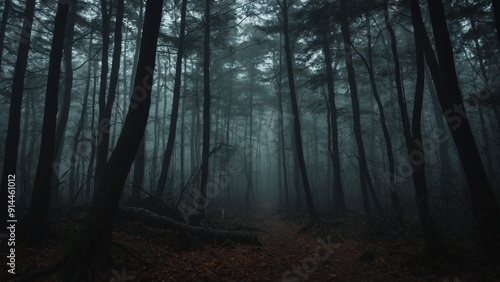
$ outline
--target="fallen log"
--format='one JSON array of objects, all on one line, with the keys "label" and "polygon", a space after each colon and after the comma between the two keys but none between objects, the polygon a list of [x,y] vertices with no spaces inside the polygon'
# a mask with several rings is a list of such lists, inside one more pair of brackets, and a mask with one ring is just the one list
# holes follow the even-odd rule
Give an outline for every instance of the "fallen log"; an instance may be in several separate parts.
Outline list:
[{"label": "fallen log", "polygon": [[230,240],[234,242],[256,245],[261,245],[256,235],[251,233],[219,230],[205,228],[203,227],[190,225],[178,222],[168,217],[158,215],[142,208],[126,207],[119,207],[119,212],[125,215],[132,215],[147,224],[165,228],[169,228],[188,232],[204,239],[215,240],[222,242],[226,240]]}]

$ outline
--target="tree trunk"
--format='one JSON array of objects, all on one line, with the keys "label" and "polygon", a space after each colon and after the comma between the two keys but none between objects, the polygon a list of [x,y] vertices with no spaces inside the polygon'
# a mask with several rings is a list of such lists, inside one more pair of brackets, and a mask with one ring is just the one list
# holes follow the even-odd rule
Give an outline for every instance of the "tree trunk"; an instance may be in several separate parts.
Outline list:
[{"label": "tree trunk", "polygon": [[[80,142],[88,142],[85,140],[80,140],[80,136],[83,130],[85,124],[88,101],[88,97],[90,92],[90,81],[92,66],[89,60],[87,68],[87,78],[85,87],[84,98],[82,109],[75,134],[73,138],[71,154],[70,158],[70,162],[74,167],[83,156],[79,155],[81,153],[78,146]],[[72,201],[75,196],[76,188],[76,169],[72,169],[70,174],[69,187],[69,200]],[[87,55],[90,61],[92,54],[93,42],[93,34],[91,34],[89,42],[88,53]]]},{"label": "tree trunk", "polygon": [[[73,1],[69,1],[69,15],[65,33],[64,54],[64,92],[62,98],[62,103],[56,130],[55,141],[55,154],[54,159],[58,165],[61,160],[61,155],[63,150],[65,138],[66,129],[68,121],[71,102],[71,98],[73,83],[73,55],[72,57],[74,33],[78,6],[78,0]],[[53,170],[52,186],[54,187],[52,193],[53,205],[58,207],[59,197],[59,190],[58,186],[60,174],[59,168]],[[69,169],[73,171],[76,167],[76,163],[70,163]]]},{"label": "tree trunk", "polygon": [[497,35],[499,42],[498,42],[500,45],[500,2],[496,0],[492,0],[493,11],[494,13],[495,23],[496,27]]},{"label": "tree trunk", "polygon": [[[444,205],[444,210],[447,212],[449,209],[450,200],[452,199],[451,190],[453,186],[452,181],[453,174],[452,165],[450,158],[447,144],[442,139],[439,143],[439,161],[441,169],[440,182],[439,186],[441,190],[441,199]],[[431,74],[428,67],[425,70],[425,75],[428,79],[427,80],[427,85],[432,101],[433,114],[435,119],[438,131],[437,133],[441,134],[445,134],[445,125],[442,113],[439,107],[439,102],[437,96],[436,90],[432,84]]]},{"label": "tree trunk", "polygon": [[245,151],[245,158],[249,157],[248,158],[248,162],[247,183],[245,199],[245,203],[248,207],[250,204],[250,195],[253,194],[253,160],[254,156],[253,155],[254,151],[253,144],[253,99],[254,93],[253,89],[254,79],[254,62],[252,62],[250,74],[250,97],[249,105],[250,109],[249,120],[249,133],[246,137],[249,141],[249,145]]},{"label": "tree trunk", "polygon": [[209,158],[210,135],[210,101],[211,97],[210,90],[210,30],[211,32],[210,23],[210,10],[211,0],[205,0],[205,15],[204,13],[205,21],[204,40],[203,63],[204,98],[203,111],[203,134],[201,180],[201,196],[199,200],[199,207],[203,209],[205,208],[206,200],[206,192],[208,180],[209,164],[208,156]]},{"label": "tree trunk", "polygon": [[176,132],[179,108],[181,89],[182,61],[184,50],[184,44],[186,21],[187,0],[182,0],[181,7],[181,17],[179,39],[179,43],[177,51],[176,68],[173,95],[172,109],[170,123],[167,145],[163,159],[161,172],[155,193],[155,196],[159,198],[163,195],[166,184],[170,163],[174,149]]},{"label": "tree trunk", "polygon": [[346,209],[343,189],[342,185],[341,172],[340,154],[338,138],[337,110],[335,102],[334,77],[333,73],[331,53],[330,46],[327,34],[325,32],[323,39],[323,53],[325,58],[326,74],[328,94],[328,101],[330,120],[331,133],[330,134],[331,145],[328,145],[333,165],[333,202],[334,208],[341,211]]},{"label": "tree trunk", "polygon": [[396,190],[396,176],[394,155],[392,143],[386,120],[385,116],[385,112],[379,95],[375,77],[373,70],[373,66],[371,56],[371,44],[369,39],[368,50],[368,60],[359,52],[357,52],[360,58],[361,58],[367,69],[369,77],[373,95],[376,101],[379,111],[380,121],[383,133],[386,146],[386,151],[389,164],[389,176],[388,174],[389,187],[391,198],[391,202],[394,212],[395,217],[399,224],[403,224],[404,217],[400,202],[400,200]]},{"label": "tree trunk", "polygon": [[[367,166],[365,153],[362,136],[360,114],[360,108],[356,80],[353,63],[352,62],[352,55],[351,51],[352,47],[348,18],[344,16],[340,19],[341,23],[341,29],[344,42],[346,65],[348,76],[349,85],[351,93],[351,99],[353,111],[354,129],[354,133],[358,150],[358,157],[360,181],[364,210],[367,218],[371,218],[372,215],[368,196],[367,183],[367,177],[366,172],[368,171]],[[345,0],[341,0],[342,11],[346,11]]]},{"label": "tree trunk", "polygon": [[101,0],[101,6],[102,28],[101,30],[102,38],[101,71],[100,76],[99,96],[98,121],[97,130],[98,134],[97,141],[97,145],[96,166],[94,180],[94,188],[98,188],[98,183],[107,161],[108,151],[107,143],[105,145],[105,139],[109,140],[110,120],[105,118],[106,116],[106,90],[109,67],[109,61],[108,63],[109,56],[110,34],[110,16],[108,13],[108,6],[105,0]]},{"label": "tree trunk", "polygon": [[[98,140],[96,139],[97,133],[95,129],[95,108],[96,104],[97,84],[97,67],[98,63],[97,60],[94,60],[93,73],[94,80],[93,83],[93,93],[92,97],[91,116],[90,130],[92,135],[92,139],[91,154],[89,159],[89,163],[87,169],[87,176],[90,180],[94,171],[94,164],[96,157],[96,143]],[[89,180],[86,184],[85,193],[85,202],[88,203],[90,202],[90,198],[91,192],[92,181]]]},{"label": "tree trunk", "polygon": [[[423,35],[421,29],[415,29],[415,42],[417,73],[417,78],[415,88],[415,95],[412,122],[412,132],[411,147],[408,148],[409,159],[412,165],[413,175],[412,173],[415,188],[417,209],[421,223],[424,229],[424,238],[426,253],[432,258],[438,256],[443,250],[443,246],[439,246],[439,236],[436,230],[434,221],[427,202],[428,198],[427,184],[425,174],[425,155],[421,129],[421,121],[425,74],[425,69],[423,48]],[[419,8],[418,0],[411,1],[412,11]],[[412,13],[412,21],[416,21],[418,16]],[[391,28],[389,33],[394,34]]]},{"label": "tree trunk", "polygon": [[134,86],[134,90],[127,115],[115,149],[112,153],[99,182],[100,186],[96,191],[88,214],[82,229],[63,259],[63,267],[59,273],[60,279],[66,281],[98,280],[105,273],[109,270],[111,241],[114,219],[123,190],[126,179],[144,134],[147,123],[151,101],[152,80],[154,71],[157,42],[162,15],[163,1],[159,0],[148,0],[146,4],[145,20]]},{"label": "tree trunk", "polygon": [[283,19],[283,23],[284,45],[288,78],[291,103],[292,108],[294,129],[294,136],[296,152],[303,182],[305,196],[310,218],[309,221],[311,224],[317,221],[318,215],[313,200],[305,163],[301,133],[299,114],[295,84],[293,65],[290,43],[289,33],[288,12],[289,6],[287,0],[283,0],[282,4]]},{"label": "tree trunk", "polygon": [[174,229],[188,232],[194,235],[199,236],[204,240],[212,242],[217,239],[221,243],[226,240],[230,240],[234,242],[250,244],[256,245],[260,245],[257,236],[252,234],[234,231],[229,231],[210,229],[202,227],[185,224],[174,220],[169,217],[159,215],[142,208],[122,207],[119,212],[126,216],[134,215],[134,219],[140,219],[141,221],[152,225],[170,229]]},{"label": "tree trunk", "polygon": [[491,252],[500,252],[500,242],[498,239],[500,236],[500,209],[490,185],[473,136],[465,111],[455,67],[452,44],[450,38],[445,15],[442,0],[435,0],[428,2],[430,17],[434,34],[438,34],[441,36],[435,36],[436,50],[444,86],[444,95],[438,95],[441,106],[443,112],[451,129],[452,135],[467,179],[469,191],[471,195],[472,209],[477,222],[477,230],[485,248]]},{"label": "tree trunk", "polygon": [[23,27],[21,32],[17,56],[12,83],[12,91],[9,112],[8,130],[5,145],[5,154],[3,162],[3,167],[0,194],[2,200],[1,209],[2,216],[0,226],[0,233],[8,233],[6,229],[9,216],[7,210],[8,188],[8,181],[11,176],[16,174],[18,151],[20,132],[21,114],[22,100],[24,88],[24,79],[27,67],[31,36],[31,26],[34,18],[35,0],[28,0],[25,6]]},{"label": "tree trunk", "polygon": [[144,135],[139,145],[138,151],[135,157],[134,164],[134,171],[132,183],[131,195],[132,201],[138,201],[141,197],[141,190],[143,187],[145,167],[145,152],[146,154],[145,145],[145,137]]},{"label": "tree trunk", "polygon": [[4,5],[1,22],[0,25],[0,74],[1,76],[3,70],[2,65],[3,50],[6,28],[7,23],[11,7],[11,0],[5,0]]},{"label": "tree trunk", "polygon": [[278,141],[280,145],[281,163],[283,170],[283,185],[285,199],[285,203],[286,207],[290,207],[289,196],[289,189],[287,168],[285,144],[284,125],[284,117],[282,85],[282,80],[283,76],[282,72],[283,66],[283,55],[281,43],[282,41],[282,35],[280,34],[279,59],[278,70],[277,74],[278,108]]},{"label": "tree trunk", "polygon": [[[159,141],[161,129],[161,120],[159,111],[159,107],[161,99],[162,94],[161,87],[162,71],[161,64],[161,54],[158,54],[157,59],[156,57],[157,63],[157,77],[155,101],[154,106],[155,106],[153,126],[153,132],[152,136],[153,142],[153,150],[151,158],[151,169],[150,173],[154,179],[156,179],[157,171],[158,159]],[[149,190],[153,190],[151,186]],[[165,99],[166,101],[166,95],[164,95]]]},{"label": "tree trunk", "polygon": [[187,146],[185,140],[186,131],[185,118],[185,117],[187,109],[186,103],[187,105],[187,100],[185,96],[187,92],[187,58],[185,58],[184,63],[184,79],[185,83],[183,85],[183,90],[184,96],[182,101],[181,118],[181,122],[180,151],[180,167],[181,165],[180,174],[181,172],[180,178],[182,185],[184,185],[185,169],[185,162],[186,164],[185,156],[186,148]]},{"label": "tree trunk", "polygon": [[57,8],[49,62],[49,70],[47,83],[46,94],[39,159],[35,179],[32,199],[28,213],[21,226],[20,239],[21,242],[36,243],[40,241],[46,234],[48,230],[48,217],[51,188],[52,171],[54,159],[55,145],[56,122],[58,109],[59,80],[60,76],[66,25],[69,8],[69,3],[59,2]]}]

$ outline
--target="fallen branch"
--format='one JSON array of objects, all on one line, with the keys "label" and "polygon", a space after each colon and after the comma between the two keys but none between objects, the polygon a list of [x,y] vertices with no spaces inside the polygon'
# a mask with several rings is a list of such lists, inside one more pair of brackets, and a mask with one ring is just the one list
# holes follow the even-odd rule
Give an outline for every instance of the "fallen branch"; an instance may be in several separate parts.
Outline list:
[{"label": "fallen branch", "polygon": [[153,225],[165,228],[170,228],[185,231],[203,238],[215,239],[223,241],[226,240],[230,240],[234,242],[249,244],[260,245],[260,244],[256,235],[250,233],[218,230],[205,228],[204,227],[194,226],[178,222],[168,217],[158,215],[142,208],[124,207],[120,207],[118,212],[134,216],[147,224]]},{"label": "fallen branch", "polygon": [[135,250],[129,247],[124,244],[114,241],[112,241],[112,244],[116,246],[122,250],[133,258],[137,261],[142,265],[144,266],[148,266],[152,264],[151,263],[141,257],[139,253]]}]

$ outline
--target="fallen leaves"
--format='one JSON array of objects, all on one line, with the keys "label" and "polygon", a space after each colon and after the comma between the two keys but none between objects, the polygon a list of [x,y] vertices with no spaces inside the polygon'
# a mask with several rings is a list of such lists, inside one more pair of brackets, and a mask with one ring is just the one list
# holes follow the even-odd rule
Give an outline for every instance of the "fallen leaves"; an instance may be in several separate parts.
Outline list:
[{"label": "fallen leaves", "polygon": [[[231,222],[231,211],[226,210],[225,221],[220,223],[226,226],[234,225],[257,227],[259,240],[263,246],[254,246],[238,244],[230,241],[206,243],[196,250],[181,250],[178,246],[183,236],[175,231],[151,227],[138,223],[117,221],[113,235],[115,240],[121,242],[137,252],[144,259],[150,262],[150,266],[144,267],[124,252],[113,247],[112,254],[117,264],[109,274],[109,280],[116,281],[190,281],[281,281],[285,272],[290,277],[297,277],[305,281],[410,281],[431,280],[453,282],[464,281],[458,275],[440,277],[426,271],[419,276],[401,265],[401,261],[411,253],[418,251],[419,244],[408,244],[380,242],[362,242],[357,235],[348,236],[352,226],[335,226],[309,232],[297,233],[302,226],[303,217],[290,220],[282,220],[278,214],[269,208],[254,209],[250,215],[234,210]],[[79,225],[67,223],[61,223],[56,227],[65,231],[65,239],[57,238],[45,242],[35,248],[24,249],[20,252],[19,269],[23,271],[46,267],[57,260],[71,242],[67,234],[76,234]],[[319,247],[323,246],[327,240],[331,247],[331,253],[317,253]]]}]

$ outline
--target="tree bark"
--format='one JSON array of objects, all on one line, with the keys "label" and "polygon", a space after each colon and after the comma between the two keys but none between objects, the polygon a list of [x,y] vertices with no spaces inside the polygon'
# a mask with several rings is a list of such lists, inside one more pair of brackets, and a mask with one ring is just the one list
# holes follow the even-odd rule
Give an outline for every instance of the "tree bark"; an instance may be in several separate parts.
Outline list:
[{"label": "tree bark", "polygon": [[389,187],[391,198],[391,202],[394,212],[395,217],[399,224],[403,224],[404,217],[400,202],[400,198],[396,190],[396,176],[394,155],[392,143],[386,120],[385,116],[385,112],[379,95],[375,77],[373,70],[373,66],[371,58],[371,44],[369,44],[368,61],[360,52],[356,51],[367,68],[373,95],[376,101],[379,111],[380,121],[383,133],[386,146],[387,156],[389,164],[389,176],[388,174]]},{"label": "tree bark", "polygon": [[439,34],[439,36],[435,36],[435,44],[440,68],[444,86],[444,95],[438,95],[442,110],[446,118],[452,134],[466,177],[471,198],[472,206],[472,210],[477,222],[477,230],[483,244],[488,251],[498,255],[500,252],[500,242],[498,239],[500,236],[500,209],[490,185],[473,136],[463,103],[461,92],[456,72],[452,46],[446,20],[443,4],[441,0],[435,0],[427,3],[429,8],[430,17],[434,34]]},{"label": "tree bark", "polygon": [[34,16],[35,4],[36,0],[28,0],[25,7],[22,31],[20,33],[20,38],[13,78],[12,83],[12,91],[9,112],[8,129],[5,144],[5,154],[3,162],[3,168],[0,195],[2,200],[1,209],[2,216],[0,226],[0,233],[8,233],[6,229],[9,216],[7,208],[8,190],[8,185],[9,175],[15,175],[17,166],[18,151],[20,132],[21,114],[22,100],[24,88],[25,76],[30,46],[31,34],[31,29]]},{"label": "tree bark", "polygon": [[330,118],[331,136],[330,135],[331,145],[328,146],[331,150],[331,155],[333,166],[333,200],[334,208],[341,211],[346,209],[343,189],[342,185],[341,172],[340,154],[338,138],[337,110],[335,102],[335,94],[333,78],[333,72],[331,54],[330,46],[327,33],[324,33],[323,38],[323,52],[325,59],[326,73],[328,96]]},{"label": "tree bark", "polygon": [[258,245],[260,244],[256,235],[241,232],[210,229],[181,223],[165,216],[158,215],[147,210],[148,209],[129,207],[123,207],[118,211],[126,216],[132,214],[135,218],[140,220],[145,223],[164,228],[174,229],[188,232],[194,235],[200,236],[203,239],[212,242],[216,240],[223,242],[226,240],[230,240],[234,242]]},{"label": "tree bark", "polygon": [[59,273],[60,280],[69,281],[99,280],[109,269],[111,240],[114,219],[124,187],[125,182],[144,134],[147,123],[151,102],[152,81],[154,72],[157,41],[162,16],[163,0],[148,0],[146,4],[145,20],[133,93],[126,118],[115,149],[112,153],[103,173],[89,211],[82,229],[62,260],[63,266]]},{"label": "tree bark", "polygon": [[101,71],[100,76],[99,94],[98,97],[99,100],[97,134],[98,132],[97,143],[96,166],[94,180],[94,189],[98,188],[98,183],[107,161],[108,157],[108,144],[105,144],[105,139],[109,142],[110,120],[105,118],[106,116],[106,90],[109,67],[109,61],[108,63],[109,56],[110,34],[110,16],[108,13],[108,5],[106,0],[101,0],[101,7],[102,27],[101,31],[102,37]]},{"label": "tree bark", "polygon": [[[439,236],[428,205],[428,197],[427,184],[425,174],[425,155],[421,129],[421,120],[423,99],[425,75],[425,69],[423,47],[423,35],[421,29],[415,29],[415,36],[414,36],[416,55],[417,74],[412,122],[412,145],[408,149],[409,158],[412,165],[413,175],[412,173],[416,195],[416,203],[419,216],[422,225],[424,229],[424,238],[426,253],[432,258],[438,256],[443,250],[443,246],[439,245]],[[412,10],[419,9],[418,0],[411,0]],[[417,15],[412,15],[412,21],[416,21]],[[418,156],[416,160],[414,156]]]},{"label": "tree bark", "polygon": [[[84,95],[84,100],[82,105],[82,109],[75,134],[73,137],[72,147],[70,159],[70,163],[75,167],[78,162],[78,160],[83,157],[79,154],[84,152],[78,152],[79,148],[78,146],[80,142],[86,142],[89,140],[79,140],[84,127],[86,119],[86,115],[88,102],[88,98],[90,91],[90,81],[92,66],[91,62],[87,61],[87,78]],[[71,201],[76,196],[75,193],[77,188],[76,181],[76,169],[72,169],[70,174],[69,187],[69,200]],[[93,42],[93,35],[91,34],[89,42],[88,52],[87,56],[90,61],[92,54]]]},{"label": "tree bark", "polygon": [[295,145],[297,160],[299,165],[303,183],[305,196],[310,218],[308,225],[317,222],[318,216],[313,200],[310,186],[305,163],[302,140],[298,105],[296,91],[292,57],[290,45],[289,24],[288,14],[289,6],[287,0],[283,0],[281,9],[283,13],[283,23],[284,45],[287,70],[291,104],[293,116],[294,134]]},{"label": "tree bark", "polygon": [[249,145],[247,149],[246,147],[245,154],[245,158],[249,157],[248,158],[248,165],[247,180],[247,184],[245,198],[245,203],[248,207],[250,204],[250,195],[253,195],[253,160],[254,156],[253,155],[254,151],[253,144],[253,111],[254,113],[253,106],[253,101],[254,93],[253,89],[254,81],[254,62],[252,61],[250,68],[251,68],[250,73],[250,97],[249,105],[250,109],[249,120],[249,133],[246,139],[249,140]]},{"label": "tree bark", "polygon": [[144,179],[145,165],[145,137],[144,135],[139,145],[138,151],[135,157],[134,164],[134,172],[132,182],[133,183],[131,191],[131,195],[132,201],[138,201],[141,197],[141,190],[143,186]]},{"label": "tree bark", "polygon": [[496,28],[497,36],[499,41],[498,44],[500,44],[500,2],[496,0],[492,0],[492,3],[494,15]]},{"label": "tree bark", "polygon": [[[360,184],[362,195],[364,211],[367,218],[371,218],[372,216],[368,195],[367,184],[367,177],[366,172],[368,172],[364,147],[362,136],[360,114],[360,110],[358,93],[354,68],[352,61],[352,50],[351,37],[349,27],[349,23],[347,18],[344,14],[340,20],[345,52],[346,65],[348,76],[349,85],[351,93],[351,99],[353,111],[354,129],[354,133],[358,150],[358,160],[359,166]],[[346,5],[345,0],[341,0],[342,11],[346,11]]]},{"label": "tree bark", "polygon": [[69,8],[69,4],[62,1],[58,3],[50,55],[49,64],[49,70],[47,83],[45,103],[39,159],[37,167],[31,204],[28,213],[21,226],[20,237],[20,242],[37,243],[47,234],[48,228],[48,215],[50,203],[52,173],[54,160],[55,145],[56,123],[58,108],[59,80],[60,76],[66,25]]},{"label": "tree bark", "polygon": [[187,0],[182,0],[181,5],[181,17],[179,38],[179,42],[177,51],[176,68],[173,95],[172,107],[169,131],[167,145],[163,159],[161,172],[155,193],[155,197],[161,198],[164,192],[171,160],[174,149],[176,132],[178,117],[180,99],[181,87],[182,66],[182,62],[184,50],[184,43],[186,24],[186,20]]},{"label": "tree bark", "polygon": [[211,30],[210,25],[210,10],[211,0],[205,0],[205,15],[204,13],[205,21],[204,40],[203,63],[203,72],[204,90],[203,94],[204,98],[203,109],[203,135],[202,156],[201,179],[201,185],[200,189],[201,195],[199,203],[199,207],[204,210],[206,203],[206,192],[208,180],[209,164],[208,156],[209,158],[210,135],[210,102],[211,98],[210,89],[210,34]]},{"label": "tree bark", "polygon": [[0,25],[0,75],[2,74],[3,68],[2,62],[4,42],[5,37],[6,27],[11,7],[11,0],[5,0],[4,7],[2,14],[2,17]]},{"label": "tree bark", "polygon": [[[78,4],[78,0],[73,1],[69,1],[69,15],[65,33],[64,54],[64,92],[62,98],[62,103],[56,130],[55,143],[55,154],[54,158],[57,164],[59,165],[64,145],[66,129],[68,121],[71,102],[71,98],[73,83],[73,58],[72,53],[74,44],[73,43]],[[54,186],[52,194],[52,198],[54,201],[54,205],[57,206],[59,199],[59,191],[58,186],[60,174],[59,173],[59,169],[54,169],[53,172],[52,185]],[[70,163],[69,169],[73,171],[76,167],[76,163]]]}]

